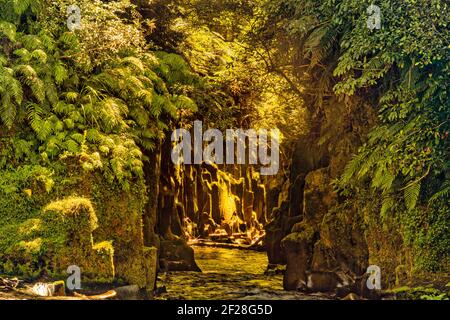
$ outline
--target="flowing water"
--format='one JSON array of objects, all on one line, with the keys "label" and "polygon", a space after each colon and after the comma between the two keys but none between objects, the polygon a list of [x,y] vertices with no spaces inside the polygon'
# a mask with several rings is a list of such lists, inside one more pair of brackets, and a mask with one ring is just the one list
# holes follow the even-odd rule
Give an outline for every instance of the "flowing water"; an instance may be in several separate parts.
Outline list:
[{"label": "flowing water", "polygon": [[282,284],[282,275],[271,275],[265,274],[268,261],[266,253],[248,250],[193,246],[196,262],[203,272],[171,272],[159,276],[158,287],[165,286],[168,293],[160,294],[156,299],[184,299],[189,300],[212,299],[320,299],[327,297],[318,295],[305,295],[300,293],[283,291]]}]

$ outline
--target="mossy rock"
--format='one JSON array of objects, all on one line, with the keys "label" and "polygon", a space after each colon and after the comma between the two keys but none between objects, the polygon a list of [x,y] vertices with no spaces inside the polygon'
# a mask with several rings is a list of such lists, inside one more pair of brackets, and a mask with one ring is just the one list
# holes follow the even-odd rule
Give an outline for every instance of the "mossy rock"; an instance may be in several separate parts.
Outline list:
[{"label": "mossy rock", "polygon": [[97,227],[97,218],[91,202],[85,198],[70,197],[49,203],[35,218],[28,219],[21,223],[8,225],[1,228],[0,245],[0,272],[32,279],[42,276],[49,276],[53,278],[67,278],[66,271],[69,266],[76,265],[82,269],[82,280],[92,282],[112,282],[114,278],[114,271],[113,258],[114,252],[111,242],[103,242],[94,245],[92,233]]},{"label": "mossy rock", "polygon": [[285,237],[282,241],[283,245],[285,246],[290,244],[303,243],[303,242],[310,243],[312,242],[314,238],[315,232],[312,226],[310,226],[307,222],[301,221],[303,222],[296,223],[292,228],[292,233],[291,233]]},{"label": "mossy rock", "polygon": [[[67,155],[45,166],[21,164],[14,168],[10,167],[1,171],[0,180],[0,251],[0,273],[34,279],[44,276],[48,278],[67,278],[66,268],[71,264],[77,264],[82,270],[82,276],[91,281],[110,282],[114,280],[125,284],[153,287],[154,279],[150,281],[145,273],[146,257],[144,250],[142,218],[146,201],[146,187],[143,178],[137,177],[128,180],[128,190],[114,180],[105,179],[105,172],[94,171],[86,172],[80,167],[80,157]],[[148,270],[149,274],[154,274],[155,270]]]},{"label": "mossy rock", "polygon": [[46,227],[46,231],[49,236],[58,234],[65,238],[61,241],[70,242],[72,245],[76,244],[80,246],[89,245],[91,248],[93,244],[92,233],[98,226],[98,220],[90,200],[84,198],[74,197],[70,197],[59,201],[52,202],[43,209],[42,219]]}]

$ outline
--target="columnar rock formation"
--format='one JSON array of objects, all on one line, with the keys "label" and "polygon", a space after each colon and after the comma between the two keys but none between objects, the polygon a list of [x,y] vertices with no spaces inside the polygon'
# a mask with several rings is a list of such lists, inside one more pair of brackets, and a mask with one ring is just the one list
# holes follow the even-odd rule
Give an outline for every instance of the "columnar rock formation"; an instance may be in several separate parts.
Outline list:
[{"label": "columnar rock formation", "polygon": [[248,234],[250,238],[261,233],[267,219],[265,203],[266,199],[265,186],[261,183],[259,175],[251,166],[219,166],[211,164],[175,166],[170,159],[170,148],[162,148],[160,178],[157,212],[157,227],[156,232],[160,238],[160,262],[170,269],[183,270],[199,270],[194,261],[192,251],[185,242],[189,239],[201,238],[205,239],[221,231],[223,236],[232,238],[233,234],[242,233]]}]

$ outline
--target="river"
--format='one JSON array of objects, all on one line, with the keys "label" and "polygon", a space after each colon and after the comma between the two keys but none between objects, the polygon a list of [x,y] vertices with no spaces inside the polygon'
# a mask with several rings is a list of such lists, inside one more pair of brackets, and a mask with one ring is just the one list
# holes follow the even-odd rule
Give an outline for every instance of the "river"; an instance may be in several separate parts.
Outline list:
[{"label": "river", "polygon": [[266,253],[248,250],[193,246],[195,253],[195,259],[202,272],[169,272],[158,277],[158,287],[165,286],[167,292],[159,295],[155,298],[165,300],[202,300],[219,299],[223,300],[234,299],[275,299],[296,300],[327,299],[326,295],[306,295],[301,293],[284,291],[282,285],[282,275],[265,274],[268,261]]}]

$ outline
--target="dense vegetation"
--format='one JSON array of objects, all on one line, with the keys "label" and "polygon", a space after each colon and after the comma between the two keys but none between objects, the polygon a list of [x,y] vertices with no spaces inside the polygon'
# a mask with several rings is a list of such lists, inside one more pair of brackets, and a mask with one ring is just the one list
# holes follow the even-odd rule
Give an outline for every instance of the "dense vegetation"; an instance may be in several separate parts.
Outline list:
[{"label": "dense vegetation", "polygon": [[[336,143],[347,131],[339,121],[326,118],[326,112],[333,114],[332,96],[348,102],[349,117],[357,118],[359,109],[367,102],[378,115],[377,124],[367,123],[370,132],[366,141],[336,184],[337,189],[352,202],[359,202],[372,209],[378,223],[401,230],[405,243],[411,245],[417,268],[425,270],[448,270],[449,228],[449,113],[450,107],[448,90],[449,70],[449,52],[448,5],[443,1],[380,1],[376,3],[381,9],[381,29],[371,29],[367,26],[369,1],[339,1],[275,0],[271,1],[206,1],[172,2],[172,16],[165,16],[170,21],[183,21],[179,27],[170,29],[178,34],[178,41],[188,34],[180,44],[167,46],[185,55],[195,69],[203,73],[209,71],[216,81],[226,84],[239,92],[238,104],[253,126],[278,126],[287,139],[285,146],[306,132],[322,126],[321,144]],[[162,33],[171,39],[168,28],[163,27]],[[156,1],[162,6],[168,1]],[[292,146],[284,149],[288,153]]]},{"label": "dense vegetation", "polygon": [[[9,237],[2,237],[12,225],[36,216],[48,199],[34,200],[33,182],[42,185],[44,194],[66,194],[62,190],[74,176],[66,177],[68,167],[74,164],[84,173],[100,174],[110,186],[119,185],[121,190],[133,193],[133,186],[145,183],[144,167],[152,153],[161,149],[164,138],[175,126],[189,126],[196,117],[217,128],[242,127],[279,128],[283,135],[283,175],[288,175],[287,168],[298,138],[316,131],[320,145],[333,146],[350,130],[337,118],[356,119],[364,107],[376,114],[375,121],[363,125],[369,134],[333,186],[346,203],[357,204],[367,226],[400,231],[402,244],[412,256],[415,272],[448,272],[450,240],[449,93],[449,50],[448,3],[441,0],[376,0],[382,12],[381,29],[367,28],[367,8],[373,1],[341,0],[218,0],[94,1],[0,0],[0,258],[15,248]],[[74,2],[82,8],[82,28],[68,31],[66,7]],[[333,109],[336,101],[346,102],[346,114],[335,114],[343,110]],[[0,272],[9,270],[0,263]]]}]

